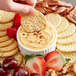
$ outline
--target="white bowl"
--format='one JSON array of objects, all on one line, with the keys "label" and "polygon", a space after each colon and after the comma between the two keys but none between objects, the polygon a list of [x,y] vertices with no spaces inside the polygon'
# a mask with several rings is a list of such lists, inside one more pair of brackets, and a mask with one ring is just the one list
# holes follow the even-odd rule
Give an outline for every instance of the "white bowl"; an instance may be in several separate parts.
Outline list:
[{"label": "white bowl", "polygon": [[26,47],[20,42],[19,38],[18,33],[21,27],[21,25],[19,28],[17,32],[17,38],[19,49],[23,56],[27,55],[36,54],[34,55],[38,54],[42,54],[44,56],[48,53],[55,50],[56,48],[56,46],[57,34],[55,27],[52,25],[53,28],[56,34],[56,37],[53,42],[49,47],[39,50],[33,50]]}]

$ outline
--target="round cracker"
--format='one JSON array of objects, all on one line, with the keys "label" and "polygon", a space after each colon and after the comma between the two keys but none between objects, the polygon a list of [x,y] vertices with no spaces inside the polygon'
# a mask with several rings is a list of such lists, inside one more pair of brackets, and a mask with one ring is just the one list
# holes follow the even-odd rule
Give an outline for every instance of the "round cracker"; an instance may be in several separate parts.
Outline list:
[{"label": "round cracker", "polygon": [[1,48],[0,47],[0,52],[9,52],[15,49],[16,47],[17,49],[17,42],[15,40],[11,45]]},{"label": "round cracker", "polygon": [[57,38],[65,38],[71,36],[75,31],[75,24],[71,23],[70,22],[68,27],[64,32],[57,34]]},{"label": "round cracker", "polygon": [[[19,66],[22,64],[23,60],[23,58],[20,52],[17,53],[17,54],[13,56],[18,63],[18,67]],[[5,58],[0,58],[0,62],[2,65]]]},{"label": "round cracker", "polygon": [[0,37],[1,37],[5,36],[7,32],[5,31],[0,31]]},{"label": "round cracker", "polygon": [[66,58],[70,58],[71,59],[69,63],[74,63],[76,60],[76,52],[66,52],[68,53],[64,52],[61,52],[62,55]]},{"label": "round cracker", "polygon": [[17,48],[13,50],[12,51],[3,53],[4,52],[0,52],[0,57],[3,57],[1,58],[6,57],[7,57],[15,55],[18,51],[18,48]]},{"label": "round cracker", "polygon": [[66,18],[62,17],[61,16],[61,21],[60,26],[56,29],[58,34],[59,33],[60,33],[64,31],[68,28],[69,24],[68,20]]},{"label": "round cracker", "polygon": [[51,13],[49,14],[48,14],[45,16],[48,21],[52,23],[55,27],[56,29],[59,25],[60,27],[61,20],[61,16],[59,14]]},{"label": "round cracker", "polygon": [[12,38],[7,41],[0,43],[0,48],[5,47],[11,45],[14,41],[14,39]]},{"label": "round cracker", "polygon": [[0,10],[0,23],[6,23],[12,21],[14,19],[15,13],[9,12],[4,11]]},{"label": "round cracker", "polygon": [[76,42],[74,43],[65,45],[57,44],[57,49],[63,52],[74,52],[75,51],[76,53]]},{"label": "round cracker", "polygon": [[57,43],[62,44],[67,44],[74,43],[76,40],[76,31],[72,36],[65,38],[61,39],[57,39]]},{"label": "round cracker", "polygon": [[36,14],[34,16],[30,15],[26,15],[22,16],[21,20],[21,24],[23,28],[26,32],[30,32],[39,31],[45,28],[46,24],[46,20],[45,17],[41,12],[37,11],[36,10]]},{"label": "round cracker", "polygon": [[13,26],[13,21],[10,21],[12,22],[2,24],[1,22],[0,25],[0,30],[3,31],[7,30],[7,28],[9,28]]},{"label": "round cracker", "polygon": [[4,37],[0,37],[0,43],[3,42],[4,42],[10,39],[8,36],[2,36]]}]

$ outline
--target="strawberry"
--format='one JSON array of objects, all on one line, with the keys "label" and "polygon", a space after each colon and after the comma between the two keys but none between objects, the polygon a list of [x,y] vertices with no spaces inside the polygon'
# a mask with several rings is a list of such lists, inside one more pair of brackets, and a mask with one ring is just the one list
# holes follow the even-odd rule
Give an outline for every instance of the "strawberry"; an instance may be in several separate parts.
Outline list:
[{"label": "strawberry", "polygon": [[62,70],[64,63],[63,59],[59,52],[55,51],[53,51],[49,53],[45,56],[46,66],[46,68],[47,70],[52,69],[56,71],[57,72]]},{"label": "strawberry", "polygon": [[45,60],[41,57],[34,57],[32,58],[26,62],[25,67],[25,69],[29,71],[30,75],[32,73],[37,73],[41,75],[42,76],[46,75],[45,74],[46,68],[46,64]]},{"label": "strawberry", "polygon": [[14,23],[14,28],[18,29],[21,24],[21,15],[20,14],[16,14],[13,21],[14,22],[13,25]]},{"label": "strawberry", "polygon": [[21,24],[21,15],[20,14],[16,14],[14,18],[13,24],[14,24],[13,28],[7,28],[7,36],[11,38],[15,38],[16,40],[16,34],[18,29]]},{"label": "strawberry", "polygon": [[13,28],[7,28],[7,36],[11,38],[16,38],[17,29]]}]

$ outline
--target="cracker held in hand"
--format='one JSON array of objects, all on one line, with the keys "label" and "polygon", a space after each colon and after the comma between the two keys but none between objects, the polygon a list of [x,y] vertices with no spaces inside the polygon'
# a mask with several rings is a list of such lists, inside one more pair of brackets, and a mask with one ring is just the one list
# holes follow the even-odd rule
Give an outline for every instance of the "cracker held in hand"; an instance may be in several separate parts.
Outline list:
[{"label": "cracker held in hand", "polygon": [[12,21],[14,19],[15,13],[9,12],[4,11],[0,10],[0,23],[6,23]]},{"label": "cracker held in hand", "polygon": [[30,32],[39,31],[45,28],[46,24],[46,20],[44,15],[38,11],[37,12],[36,10],[35,15],[26,15],[22,16],[21,20],[21,24],[23,28],[26,32]]},{"label": "cracker held in hand", "polygon": [[68,28],[69,24],[69,22],[66,18],[62,17],[61,18],[61,22],[60,26],[56,29],[58,34],[59,33],[60,33],[64,31]]},{"label": "cracker held in hand", "polygon": [[74,43],[65,45],[57,44],[57,49],[63,52],[76,52],[76,42]]},{"label": "cracker held in hand", "polygon": [[75,31],[75,24],[71,23],[70,22],[68,27],[64,32],[57,34],[57,38],[61,39],[59,38],[65,38],[71,36]]},{"label": "cracker held in hand", "polygon": [[61,16],[58,14],[57,14],[52,13],[48,14],[45,16],[48,21],[52,23],[55,27],[56,29],[59,25],[60,27],[61,20]]}]

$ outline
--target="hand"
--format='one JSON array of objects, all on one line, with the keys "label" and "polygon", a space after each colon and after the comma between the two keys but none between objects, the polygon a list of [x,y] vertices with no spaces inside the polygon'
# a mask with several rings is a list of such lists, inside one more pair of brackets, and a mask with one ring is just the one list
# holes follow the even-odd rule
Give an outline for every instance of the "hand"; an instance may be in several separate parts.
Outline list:
[{"label": "hand", "polygon": [[[27,14],[34,15],[35,14],[35,10],[34,7],[36,3],[36,0],[0,0],[0,10],[6,10],[4,11],[14,12],[22,14]],[[18,2],[19,2],[19,3],[18,4]],[[22,4],[23,3],[25,4]]]}]

